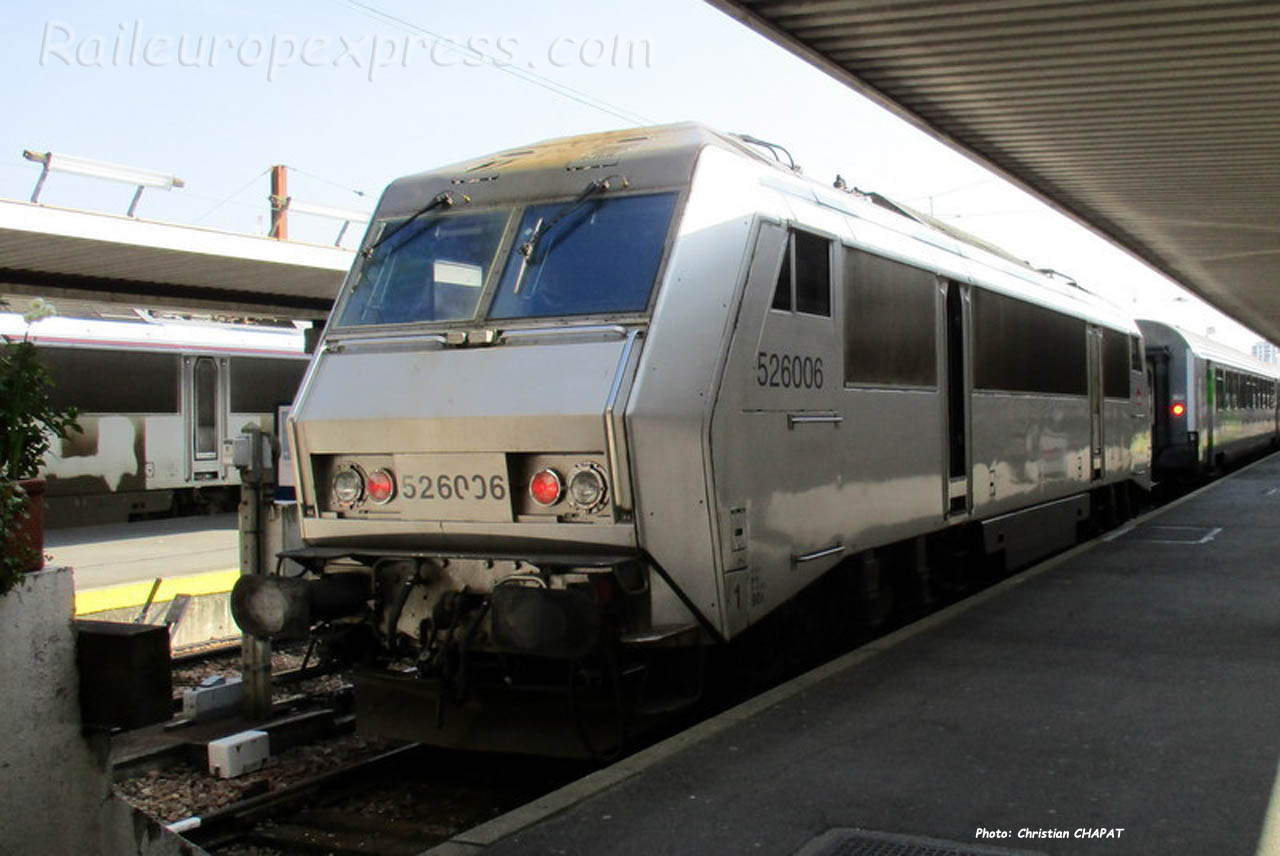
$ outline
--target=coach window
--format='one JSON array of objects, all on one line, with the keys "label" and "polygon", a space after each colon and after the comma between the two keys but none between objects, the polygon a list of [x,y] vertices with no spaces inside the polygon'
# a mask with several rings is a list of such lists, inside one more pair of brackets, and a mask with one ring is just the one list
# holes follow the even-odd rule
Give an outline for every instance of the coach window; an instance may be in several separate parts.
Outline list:
[{"label": "coach window", "polygon": [[831,316],[830,281],[830,241],[812,233],[794,230],[790,232],[771,305],[772,309],[827,317]]},{"label": "coach window", "polygon": [[292,359],[232,357],[230,361],[229,382],[229,408],[232,413],[274,413],[277,405],[290,403],[293,399],[308,364],[306,360]]},{"label": "coach window", "polygon": [[934,387],[937,382],[937,360],[935,344],[937,279],[933,273],[851,248],[844,248],[845,333],[844,368],[846,385],[869,385]]},{"label": "coach window", "polygon": [[1143,372],[1143,351],[1141,339],[1137,336],[1130,336],[1130,371]]},{"label": "coach window", "polygon": [[82,413],[180,413],[180,357],[171,353],[144,353],[120,350],[65,348],[41,348],[41,359],[52,375],[54,385],[50,395],[51,401],[58,406],[75,406]]},{"label": "coach window", "polygon": [[1227,405],[1227,393],[1224,372],[1221,370],[1216,370],[1214,376],[1215,410],[1225,410]]}]

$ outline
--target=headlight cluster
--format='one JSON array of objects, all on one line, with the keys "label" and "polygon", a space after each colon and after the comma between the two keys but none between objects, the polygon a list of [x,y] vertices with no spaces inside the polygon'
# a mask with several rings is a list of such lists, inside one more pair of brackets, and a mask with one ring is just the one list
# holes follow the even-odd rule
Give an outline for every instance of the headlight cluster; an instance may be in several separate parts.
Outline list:
[{"label": "headlight cluster", "polygon": [[340,507],[353,508],[367,501],[380,505],[388,502],[395,496],[396,484],[394,473],[385,468],[375,469],[366,475],[362,469],[352,464],[339,469],[334,475],[331,483],[333,498]]},{"label": "headlight cluster", "polygon": [[608,497],[607,481],[603,472],[596,464],[585,462],[573,467],[566,481],[555,468],[545,467],[537,471],[531,478],[529,484],[529,493],[534,502],[544,508],[553,508],[565,498],[571,507],[581,512],[592,513],[603,507]]}]

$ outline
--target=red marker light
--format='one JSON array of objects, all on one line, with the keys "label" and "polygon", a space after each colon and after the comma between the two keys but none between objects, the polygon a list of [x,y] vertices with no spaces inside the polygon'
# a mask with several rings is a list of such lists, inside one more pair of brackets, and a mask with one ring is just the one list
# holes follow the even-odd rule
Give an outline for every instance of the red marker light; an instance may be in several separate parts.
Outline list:
[{"label": "red marker light", "polygon": [[378,469],[370,473],[367,479],[367,492],[369,497],[373,502],[381,504],[390,500],[394,494],[395,488],[395,481],[393,476],[387,469]]},{"label": "red marker light", "polygon": [[1181,402],[1176,402],[1171,406],[1170,410],[1173,416],[1178,417],[1182,417],[1186,411],[1186,406]]},{"label": "red marker light", "polygon": [[544,507],[552,506],[560,500],[563,489],[563,483],[559,475],[554,469],[544,468],[536,473],[530,481],[529,492],[534,501]]}]

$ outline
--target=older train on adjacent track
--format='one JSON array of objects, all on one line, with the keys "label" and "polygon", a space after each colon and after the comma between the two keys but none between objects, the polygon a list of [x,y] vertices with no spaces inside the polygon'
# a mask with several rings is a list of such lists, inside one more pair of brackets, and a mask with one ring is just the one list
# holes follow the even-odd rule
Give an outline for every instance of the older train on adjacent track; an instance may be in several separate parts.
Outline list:
[{"label": "older train on adjacent track", "polygon": [[[601,710],[635,717],[680,706],[698,695],[706,648],[730,642],[767,661],[781,615],[815,632],[883,615],[894,597],[959,586],[974,568],[1016,567],[1076,541],[1081,531],[1122,516],[1151,478],[1152,438],[1194,429],[1152,412],[1141,327],[1095,295],[880,197],[821,185],[765,154],[756,141],[686,124],[549,141],[399,180],[388,186],[296,401],[291,422],[304,547],[289,554],[310,567],[315,579],[245,578],[234,596],[241,627],[264,636],[321,628],[362,639],[370,655],[358,681],[362,726],[440,744],[557,752],[542,736],[567,726],[589,744],[608,737],[589,722]],[[1266,380],[1274,439],[1275,375],[1253,367]],[[821,589],[816,615],[792,606]],[[1196,442],[1226,442],[1222,428]],[[1219,460],[1209,445],[1197,465]]]},{"label": "older train on adjacent track", "polygon": [[48,318],[27,326],[15,313],[0,313],[0,333],[10,338],[30,337],[52,377],[54,402],[79,408],[81,431],[55,442],[44,463],[46,519],[51,526],[91,525],[179,513],[234,508],[238,496],[239,472],[222,460],[222,442],[249,424],[273,431],[278,405],[290,403],[307,365],[301,331],[291,328],[249,328],[239,325],[169,319],[142,312],[129,321],[81,317]]}]

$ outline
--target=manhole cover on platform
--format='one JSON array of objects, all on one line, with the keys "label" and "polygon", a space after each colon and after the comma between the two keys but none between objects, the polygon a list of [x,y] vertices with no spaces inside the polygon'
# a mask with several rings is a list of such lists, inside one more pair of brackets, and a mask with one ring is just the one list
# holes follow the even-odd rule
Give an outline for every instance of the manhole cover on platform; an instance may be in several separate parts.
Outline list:
[{"label": "manhole cover on platform", "polygon": [[1044,856],[1038,851],[1014,850],[974,843],[945,841],[926,837],[895,834],[857,829],[831,829],[809,842],[797,852],[794,856]]}]

